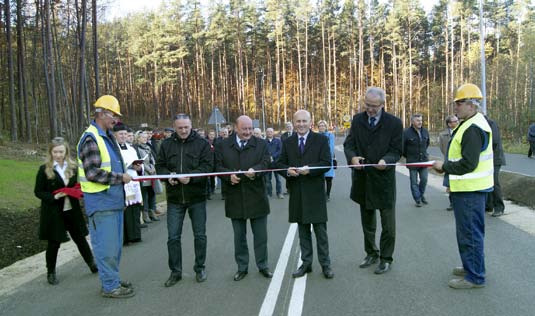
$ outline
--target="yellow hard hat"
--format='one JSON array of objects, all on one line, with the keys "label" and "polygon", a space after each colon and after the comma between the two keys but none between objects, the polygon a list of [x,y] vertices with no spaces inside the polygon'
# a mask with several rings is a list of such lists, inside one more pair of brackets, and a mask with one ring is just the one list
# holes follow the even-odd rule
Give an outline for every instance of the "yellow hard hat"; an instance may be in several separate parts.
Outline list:
[{"label": "yellow hard hat", "polygon": [[117,115],[122,116],[120,112],[120,106],[118,101],[114,96],[108,95],[104,95],[100,97],[99,97],[95,103],[94,104],[95,108],[100,108],[111,111]]},{"label": "yellow hard hat", "polygon": [[469,84],[464,84],[459,87],[456,91],[454,100],[455,102],[460,100],[467,99],[483,99],[483,97],[481,91],[478,86],[468,83]]}]

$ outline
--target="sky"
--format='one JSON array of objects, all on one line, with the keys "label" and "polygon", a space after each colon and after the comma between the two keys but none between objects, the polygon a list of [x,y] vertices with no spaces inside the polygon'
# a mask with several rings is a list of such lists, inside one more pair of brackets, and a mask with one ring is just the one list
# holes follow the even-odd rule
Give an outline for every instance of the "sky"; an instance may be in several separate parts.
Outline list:
[{"label": "sky", "polygon": [[[116,17],[124,16],[129,13],[144,11],[149,10],[155,10],[160,4],[161,0],[109,0],[109,8],[107,11],[107,18],[112,19]],[[431,8],[438,0],[420,0],[426,12],[430,12]],[[201,0],[201,3],[209,1],[210,0]]]}]

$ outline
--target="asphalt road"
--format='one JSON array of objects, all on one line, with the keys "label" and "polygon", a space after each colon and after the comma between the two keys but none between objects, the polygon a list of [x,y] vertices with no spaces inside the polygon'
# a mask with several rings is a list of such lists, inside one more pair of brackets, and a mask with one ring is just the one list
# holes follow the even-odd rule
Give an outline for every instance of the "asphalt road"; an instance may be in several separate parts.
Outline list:
[{"label": "asphalt road", "polygon": [[224,215],[223,203],[218,193],[208,204],[208,248],[207,267],[208,281],[196,284],[193,269],[193,239],[190,221],[186,217],[183,235],[183,280],[173,287],[167,289],[162,285],[168,276],[165,219],[143,230],[143,243],[124,248],[121,269],[121,276],[135,285],[137,295],[129,299],[108,299],[100,297],[98,276],[90,274],[80,257],[58,268],[59,286],[49,286],[43,274],[14,292],[0,297],[0,315],[192,315],[303,315],[527,315],[533,315],[533,294],[535,290],[534,247],[535,237],[502,220],[486,216],[486,248],[487,287],[474,290],[452,290],[447,285],[452,270],[460,261],[456,246],[453,213],[445,211],[447,199],[440,185],[429,187],[426,195],[431,205],[416,209],[410,196],[408,176],[398,172],[397,239],[392,270],[384,275],[373,275],[373,267],[361,270],[358,265],[365,255],[358,206],[348,198],[350,185],[349,170],[338,169],[329,207],[328,230],[332,262],[335,276],[332,280],[325,279],[315,258],[312,272],[306,278],[292,279],[291,272],[297,267],[299,255],[298,238],[287,221],[287,200],[271,199],[271,213],[268,220],[270,265],[275,274],[272,280],[263,278],[255,268],[251,235],[249,239],[251,257],[248,277],[238,283],[232,279],[236,269],[233,257],[233,237],[231,223]]}]

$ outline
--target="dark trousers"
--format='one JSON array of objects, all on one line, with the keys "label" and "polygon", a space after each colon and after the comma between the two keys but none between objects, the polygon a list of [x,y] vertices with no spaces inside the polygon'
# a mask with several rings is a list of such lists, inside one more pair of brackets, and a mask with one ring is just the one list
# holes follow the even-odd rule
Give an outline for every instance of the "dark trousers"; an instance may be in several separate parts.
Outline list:
[{"label": "dark trousers", "polygon": [[[76,227],[77,223],[73,223],[71,211],[66,211],[62,213],[65,227],[69,233],[72,239],[75,243],[85,262],[89,264],[93,262],[93,255],[85,237],[79,231]],[[48,240],[48,243],[45,256],[46,258],[46,264],[48,273],[51,273],[55,272],[57,257],[61,242],[60,241]]]},{"label": "dark trousers", "polygon": [[494,188],[492,192],[488,192],[487,194],[485,210],[490,212],[494,210],[494,212],[500,213],[504,211],[505,207],[502,194],[501,185],[499,181],[499,175],[501,166],[494,166]]},{"label": "dark trousers", "polygon": [[332,187],[333,177],[325,177],[326,187],[326,191],[327,197],[330,197],[330,195]]},{"label": "dark trousers", "polygon": [[[254,243],[254,251],[256,264],[259,270],[268,268],[267,234],[267,215],[261,217],[250,219],[250,224],[253,235]],[[235,260],[238,266],[238,271],[248,271],[249,255],[247,240],[247,227],[246,229],[247,219],[232,219],[232,223],[234,234]]]},{"label": "dark trousers", "polygon": [[383,209],[379,210],[381,218],[381,224],[382,230],[380,240],[380,251],[377,247],[375,241],[375,236],[377,224],[376,221],[376,212],[372,209],[364,209],[361,205],[361,219],[364,236],[364,244],[366,253],[371,256],[380,257],[380,260],[384,262],[392,262],[393,260],[392,256],[394,251],[396,230],[395,212],[395,208],[389,209]]},{"label": "dark trousers", "polygon": [[143,208],[143,204],[133,204],[125,208],[124,219],[124,243],[135,241],[141,241],[140,214]]},{"label": "dark trousers", "polygon": [[191,221],[194,238],[195,260],[194,271],[199,272],[205,268],[206,250],[207,246],[206,227],[206,201],[202,201],[194,204],[174,204],[168,202],[167,213],[167,217],[168,239],[167,243],[169,260],[168,265],[173,274],[182,274],[182,267],[181,236],[184,218],[187,210]]},{"label": "dark trousers", "polygon": [[316,238],[316,242],[318,255],[318,261],[322,267],[328,267],[331,263],[329,253],[329,248],[326,223],[316,223],[312,224],[298,224],[298,228],[299,238],[301,253],[301,258],[304,266],[308,266],[312,265],[313,257],[313,248],[312,241],[311,226],[313,227]]},{"label": "dark trousers", "polygon": [[454,192],[451,194],[453,203],[456,226],[456,232],[458,247],[463,267],[466,272],[465,279],[476,284],[485,284],[485,278],[484,242],[485,228],[485,217],[484,212],[486,192]]}]

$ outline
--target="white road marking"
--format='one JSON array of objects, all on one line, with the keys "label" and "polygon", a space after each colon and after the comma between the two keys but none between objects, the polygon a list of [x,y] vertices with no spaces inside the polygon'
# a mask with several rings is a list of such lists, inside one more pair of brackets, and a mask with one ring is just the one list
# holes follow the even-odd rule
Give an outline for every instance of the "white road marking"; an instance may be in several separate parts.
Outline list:
[{"label": "white road marking", "polygon": [[281,288],[289,258],[291,250],[295,237],[296,233],[297,225],[296,223],[292,223],[289,228],[284,244],[282,249],[271,281],[267,292],[260,310],[259,315],[264,316],[269,316],[273,315],[279,293]]},{"label": "white road marking", "polygon": [[[306,288],[307,274],[302,277],[295,279],[294,284],[292,291],[290,302],[287,315],[292,316],[298,316],[302,315],[302,313],[304,302],[304,297]],[[301,258],[298,261],[297,268],[302,264]],[[301,254],[299,250],[299,259]]]}]

